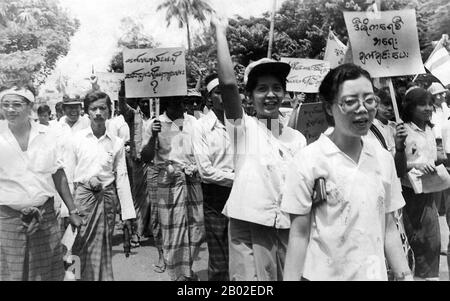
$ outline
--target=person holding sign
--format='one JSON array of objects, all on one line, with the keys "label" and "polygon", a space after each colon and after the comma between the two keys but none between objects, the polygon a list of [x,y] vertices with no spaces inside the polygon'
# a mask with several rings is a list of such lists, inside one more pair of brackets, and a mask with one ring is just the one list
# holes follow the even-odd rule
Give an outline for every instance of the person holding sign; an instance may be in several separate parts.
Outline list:
[{"label": "person holding sign", "polygon": [[[433,193],[426,193],[416,194],[408,176],[404,176],[402,180],[403,190],[403,195],[406,201],[406,205],[404,211],[404,217],[405,229],[410,243],[414,253],[416,265],[415,276],[430,280],[439,280],[440,240],[440,233],[438,215]],[[433,102],[432,95],[423,88],[416,87],[410,89],[406,94],[404,103],[405,105],[402,118],[406,124],[408,132],[408,136],[406,140],[406,154],[408,171],[414,169],[419,171],[422,175],[436,174],[437,149],[435,137],[432,130],[431,120],[433,109]]]},{"label": "person holding sign", "polygon": [[230,280],[239,281],[248,281],[252,280],[267,281],[282,280],[284,263],[290,225],[289,216],[280,210],[281,190],[285,172],[288,167],[287,162],[302,148],[306,145],[306,139],[301,133],[283,125],[280,116],[279,110],[286,93],[286,80],[290,70],[289,64],[267,59],[262,59],[249,65],[245,72],[246,91],[256,110],[257,118],[252,118],[244,113],[226,37],[227,24],[213,16],[212,25],[215,29],[217,42],[220,88],[230,136],[234,148],[235,178],[231,192],[223,212],[229,219],[229,234]]},{"label": "person holding sign", "polygon": [[201,188],[201,180],[197,170],[192,141],[197,125],[196,118],[187,114],[184,105],[184,96],[180,97],[166,97],[161,99],[162,104],[166,109],[163,114],[153,121],[144,134],[144,147],[141,153],[142,158],[145,163],[153,163],[158,170],[157,206],[159,223],[161,231],[161,244],[160,261],[157,266],[162,272],[166,267],[171,280],[182,281],[196,280],[197,276],[192,269],[193,264],[199,253],[200,247],[204,241],[205,235],[203,216],[203,198]]},{"label": "person holding sign", "polygon": [[285,267],[285,280],[300,280],[302,277],[307,280],[340,281],[382,280],[387,281],[386,258],[398,280],[412,278],[395,223],[394,212],[403,207],[405,203],[401,194],[400,182],[397,176],[393,158],[390,153],[365,137],[370,129],[378,107],[378,100],[375,96],[370,74],[358,66],[351,64],[344,64],[330,71],[325,77],[320,87],[320,96],[324,99],[326,112],[334,118],[334,131],[328,135],[323,134],[318,140],[305,148],[290,162],[286,177],[286,184],[283,191],[282,210],[289,213],[292,221]]}]

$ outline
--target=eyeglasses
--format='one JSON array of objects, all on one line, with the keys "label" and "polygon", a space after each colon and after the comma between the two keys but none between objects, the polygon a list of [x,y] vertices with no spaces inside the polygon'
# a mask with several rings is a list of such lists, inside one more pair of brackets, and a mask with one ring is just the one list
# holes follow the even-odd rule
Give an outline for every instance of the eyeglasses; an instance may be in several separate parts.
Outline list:
[{"label": "eyeglasses", "polygon": [[376,95],[369,95],[362,99],[352,96],[342,98],[338,103],[339,106],[345,114],[346,113],[352,112],[357,110],[362,102],[362,103],[367,110],[373,110],[377,108],[379,106],[380,100]]},{"label": "eyeglasses", "polygon": [[13,103],[7,102],[2,102],[1,105],[0,105],[3,110],[7,110],[11,108],[16,111],[23,110],[26,104],[23,102],[11,102]]}]

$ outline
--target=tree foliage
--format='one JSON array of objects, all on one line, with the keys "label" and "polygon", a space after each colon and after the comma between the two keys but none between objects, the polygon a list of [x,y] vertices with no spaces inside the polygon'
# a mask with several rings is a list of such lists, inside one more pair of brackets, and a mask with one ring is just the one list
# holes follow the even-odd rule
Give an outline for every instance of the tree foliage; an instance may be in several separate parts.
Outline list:
[{"label": "tree foliage", "polygon": [[179,28],[183,28],[186,27],[187,35],[188,47],[188,51],[192,50],[191,49],[191,45],[190,20],[193,19],[199,22],[203,23],[206,19],[207,14],[211,14],[214,11],[207,1],[203,0],[165,0],[162,4],[157,7],[157,11],[158,10],[166,9],[166,16],[167,26],[170,26],[172,18],[178,21]]},{"label": "tree foliage", "polygon": [[14,81],[31,82],[35,84],[41,84],[52,71],[58,59],[68,53],[69,49],[70,38],[74,35],[79,26],[79,21],[70,17],[58,4],[55,0],[1,0],[0,5],[0,62],[0,84]]},{"label": "tree foliage", "polygon": [[[328,34],[330,29],[337,34],[343,43],[348,43],[348,35],[342,11],[363,11],[372,10],[372,1],[362,0],[286,0],[276,12],[273,52],[273,58],[278,59],[282,57],[312,58],[323,59]],[[269,39],[270,13],[266,12],[261,18],[243,18],[238,16],[229,20],[229,28],[227,34],[231,53],[234,58],[238,71],[251,62],[267,56]],[[398,10],[408,8],[416,9],[418,32],[422,56],[426,60],[433,49],[432,41],[439,40],[442,34],[450,32],[450,4],[447,0],[382,0],[381,5],[381,10]],[[195,68],[206,69],[210,72],[216,70],[216,47],[213,33],[208,28],[195,37],[192,56],[196,56],[199,66]]]},{"label": "tree foliage", "polygon": [[[118,48],[123,49],[123,48],[138,49],[155,48],[159,46],[150,35],[145,34],[143,28],[143,24],[133,18],[129,17],[126,17],[121,20],[121,29],[123,33],[122,37],[118,40],[117,45]],[[115,54],[111,60],[109,67],[109,72],[124,73],[123,57],[123,53],[121,49],[119,52]]]}]

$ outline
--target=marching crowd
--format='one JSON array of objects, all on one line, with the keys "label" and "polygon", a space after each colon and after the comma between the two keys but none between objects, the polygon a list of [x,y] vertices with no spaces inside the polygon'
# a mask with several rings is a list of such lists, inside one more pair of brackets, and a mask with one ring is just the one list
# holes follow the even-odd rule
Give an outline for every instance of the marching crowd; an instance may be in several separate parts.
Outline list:
[{"label": "marching crowd", "polygon": [[286,82],[290,69],[289,64],[264,58],[252,63],[244,71],[245,98],[253,105],[254,114],[245,108],[234,70],[226,38],[226,23],[214,18],[212,24],[216,34],[218,70],[204,79],[208,107],[201,112],[202,95],[195,89],[189,90],[188,95],[160,98],[160,115],[155,117],[149,99],[127,99],[122,84],[116,115],[110,97],[95,87],[83,97],[66,95],[56,107],[56,120],[50,120],[51,110],[46,104],[38,107],[38,122],[29,118],[36,98],[32,87],[15,83],[0,89],[0,151],[0,280],[64,280],[62,236],[68,227],[77,231],[71,254],[80,257],[81,280],[113,280],[112,257],[112,238],[118,212],[125,228],[132,230],[131,243],[137,248],[142,237],[152,237],[160,257],[153,267],[156,272],[167,272],[173,281],[191,281],[199,279],[192,268],[201,246],[206,240],[209,254],[208,281],[349,280],[413,280],[413,276],[429,280],[439,279],[439,263],[441,248],[438,209],[443,208],[450,223],[450,194],[448,190],[417,194],[408,175],[413,169],[424,176],[441,174],[439,166],[448,166],[450,150],[450,111],[447,104],[449,93],[439,82],[425,88],[410,83],[406,91],[398,94],[402,123],[395,123],[390,90],[374,88],[370,74],[356,65],[344,64],[330,71],[321,84],[319,93],[330,128],[309,146],[304,135],[290,126],[302,105],[293,106],[291,117],[282,115],[280,108],[286,96]]}]

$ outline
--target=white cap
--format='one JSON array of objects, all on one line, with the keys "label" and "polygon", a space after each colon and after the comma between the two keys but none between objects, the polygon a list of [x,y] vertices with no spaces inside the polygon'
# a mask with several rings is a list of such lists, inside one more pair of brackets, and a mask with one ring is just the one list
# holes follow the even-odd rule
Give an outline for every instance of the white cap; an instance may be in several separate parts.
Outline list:
[{"label": "white cap", "polygon": [[433,82],[429,88],[428,87],[428,92],[429,92],[433,95],[439,94],[443,93],[447,91],[440,83],[434,82],[434,84]]},{"label": "white cap", "polygon": [[271,59],[267,58],[263,58],[248,65],[245,71],[244,76],[244,84],[247,85],[250,78],[262,72],[263,73],[267,72],[268,73],[278,74],[283,78],[287,78],[290,72],[291,68],[289,64]]}]

